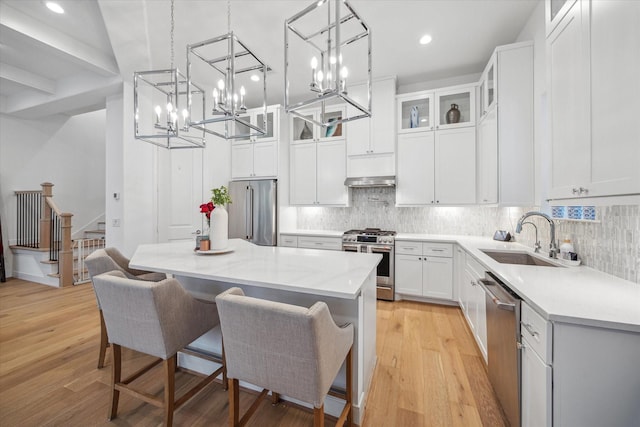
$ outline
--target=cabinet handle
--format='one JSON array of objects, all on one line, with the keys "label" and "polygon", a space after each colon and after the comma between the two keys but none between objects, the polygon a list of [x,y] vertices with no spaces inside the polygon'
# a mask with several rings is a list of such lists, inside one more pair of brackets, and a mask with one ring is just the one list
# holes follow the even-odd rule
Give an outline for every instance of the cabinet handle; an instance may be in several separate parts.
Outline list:
[{"label": "cabinet handle", "polygon": [[527,323],[522,323],[522,325],[532,337],[535,337],[539,335],[539,334],[537,331],[533,330],[532,325],[531,325]]},{"label": "cabinet handle", "polygon": [[432,199],[431,204],[434,204],[434,201]]},{"label": "cabinet handle", "polygon": [[436,126],[436,129],[439,129],[439,126]]},{"label": "cabinet handle", "polygon": [[588,189],[586,188],[580,187],[579,189],[579,193],[581,196],[584,192],[584,194],[588,194]]},{"label": "cabinet handle", "polygon": [[476,286],[477,284],[475,281],[471,280],[470,282],[471,286]]},{"label": "cabinet handle", "polygon": [[572,191],[573,194],[576,195],[574,194],[579,194],[579,190],[577,188],[573,188]]},{"label": "cabinet handle", "polygon": [[434,248],[430,249],[431,251],[436,252],[443,252],[446,250],[442,249],[432,249]]},{"label": "cabinet handle", "polygon": [[423,259],[419,257],[418,260],[422,260]]},{"label": "cabinet handle", "polygon": [[521,342],[517,342],[516,345],[517,349],[520,350],[525,349],[527,348],[525,344]]},{"label": "cabinet handle", "polygon": [[413,247],[404,247],[401,249],[405,250],[409,250],[413,251],[416,249]]}]

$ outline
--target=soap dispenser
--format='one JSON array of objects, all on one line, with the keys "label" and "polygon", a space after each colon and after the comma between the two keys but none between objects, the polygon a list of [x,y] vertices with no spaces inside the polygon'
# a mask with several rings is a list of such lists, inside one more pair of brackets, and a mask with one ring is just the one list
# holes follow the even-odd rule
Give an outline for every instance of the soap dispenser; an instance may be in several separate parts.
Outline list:
[{"label": "soap dispenser", "polygon": [[571,260],[571,258],[570,253],[571,253],[575,252],[574,248],[571,242],[570,236],[566,236],[560,246],[560,258],[563,259],[567,260]]}]

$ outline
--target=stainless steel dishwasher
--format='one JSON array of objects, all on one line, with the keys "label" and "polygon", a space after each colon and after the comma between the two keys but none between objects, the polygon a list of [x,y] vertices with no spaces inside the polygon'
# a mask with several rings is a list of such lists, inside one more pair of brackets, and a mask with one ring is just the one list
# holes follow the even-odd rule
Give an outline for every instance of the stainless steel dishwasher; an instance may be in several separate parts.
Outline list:
[{"label": "stainless steel dishwasher", "polygon": [[478,281],[485,292],[486,298],[488,368],[489,379],[511,427],[520,427],[520,371],[521,357],[519,348],[520,334],[520,298],[510,290],[492,273],[486,271],[485,278]]}]

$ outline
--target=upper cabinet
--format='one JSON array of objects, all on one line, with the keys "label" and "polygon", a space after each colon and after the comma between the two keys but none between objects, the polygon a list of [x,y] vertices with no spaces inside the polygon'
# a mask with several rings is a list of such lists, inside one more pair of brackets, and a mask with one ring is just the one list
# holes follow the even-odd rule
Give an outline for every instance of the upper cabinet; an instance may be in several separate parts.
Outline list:
[{"label": "upper cabinet", "polygon": [[[352,121],[345,124],[348,130],[347,141],[347,173],[349,177],[376,176],[395,176],[395,148],[396,144],[395,121],[395,105],[396,83],[395,77],[376,79],[372,81],[371,117]],[[366,84],[353,85],[349,88],[348,95],[357,102],[364,106],[368,105],[368,89]],[[356,108],[349,105],[347,108],[350,115],[355,114]]]},{"label": "upper cabinet", "polygon": [[483,204],[499,204],[509,206],[531,206],[534,202],[535,192],[534,150],[533,73],[533,45],[530,41],[497,47],[485,69],[479,90],[480,96],[479,104],[482,114],[478,126],[478,203]]},{"label": "upper cabinet", "polygon": [[475,99],[476,85],[471,86],[464,86],[443,90],[439,90],[434,93],[435,113],[435,126],[436,130],[452,129],[462,127],[475,126],[476,120],[476,113],[475,109],[476,105]]},{"label": "upper cabinet", "polygon": [[576,0],[566,2],[566,11],[547,37],[548,86],[550,109],[550,130],[552,141],[551,199],[636,195],[640,193],[640,127],[638,120],[640,109],[640,37],[640,2],[621,0],[601,1]]},{"label": "upper cabinet", "polygon": [[476,152],[475,99],[476,85],[466,85],[425,92],[410,93],[397,96],[398,141],[397,146],[396,206],[429,205],[457,205],[474,204],[476,200]]},{"label": "upper cabinet", "polygon": [[427,130],[435,130],[434,115],[434,96],[432,92],[419,92],[415,93],[405,94],[397,96],[397,131],[399,134],[415,132],[419,132]]},{"label": "upper cabinet", "polygon": [[[233,139],[233,144],[240,144],[250,142],[261,142],[278,141],[279,137],[279,106],[275,105],[267,107],[266,131],[265,135],[254,136],[250,137]],[[248,122],[252,125],[262,128],[264,123],[264,108],[247,110],[245,114],[238,116],[242,119]],[[254,129],[240,123],[236,123],[236,134],[256,132]]]},{"label": "upper cabinet", "polygon": [[[346,126],[342,123],[335,125],[330,125],[326,127],[318,126],[294,115],[290,115],[290,134],[292,143],[309,142],[320,142],[327,141],[344,140],[346,136]],[[325,110],[325,120],[339,120],[345,117],[346,107],[342,105],[327,106]],[[322,120],[320,109],[310,109],[300,113],[304,116],[312,119],[318,122]]]},{"label": "upper cabinet", "polygon": [[496,54],[494,52],[482,75],[479,87],[479,103],[480,113],[479,115],[481,118],[491,111],[496,104],[497,93],[496,76]]},{"label": "upper cabinet", "polygon": [[562,19],[572,7],[577,0],[545,0],[545,24],[547,37],[551,33]]},{"label": "upper cabinet", "polygon": [[[267,107],[267,131],[265,135],[234,139],[231,146],[231,179],[277,178],[278,173],[278,143],[280,132],[280,107],[276,105]],[[247,110],[241,118],[256,126],[263,127],[264,109]],[[249,133],[251,129],[247,126],[236,123],[236,131]]]}]

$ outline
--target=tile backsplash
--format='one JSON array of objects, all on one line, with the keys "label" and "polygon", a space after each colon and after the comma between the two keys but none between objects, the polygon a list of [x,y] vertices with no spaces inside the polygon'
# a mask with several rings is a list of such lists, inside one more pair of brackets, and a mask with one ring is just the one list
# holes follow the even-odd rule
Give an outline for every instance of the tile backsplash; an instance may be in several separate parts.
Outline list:
[{"label": "tile backsplash", "polygon": [[[391,188],[352,189],[352,206],[347,208],[313,207],[297,208],[297,229],[338,230],[371,227],[394,230],[405,233],[414,233],[493,236],[496,229],[509,230],[513,235],[518,220],[524,212],[541,209],[537,207],[492,207],[480,206],[458,207],[395,207],[395,190]],[[595,207],[597,221],[579,222],[556,220],[556,234],[558,239],[570,238],[583,264],[630,281],[640,283],[640,205]],[[543,218],[530,217],[538,228],[543,252],[549,246],[549,226]],[[535,229],[525,225],[521,234],[515,235],[516,241],[532,247],[535,240]]]}]

